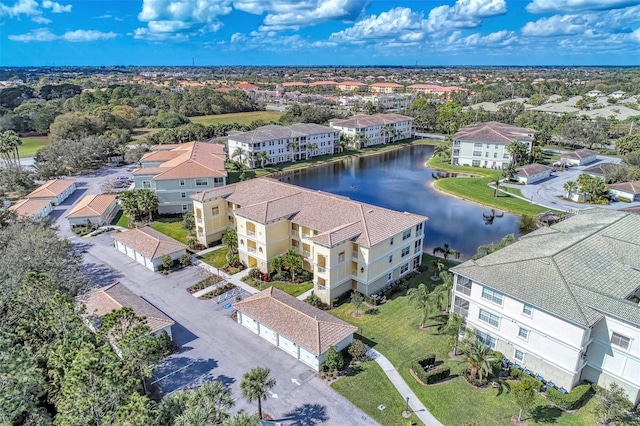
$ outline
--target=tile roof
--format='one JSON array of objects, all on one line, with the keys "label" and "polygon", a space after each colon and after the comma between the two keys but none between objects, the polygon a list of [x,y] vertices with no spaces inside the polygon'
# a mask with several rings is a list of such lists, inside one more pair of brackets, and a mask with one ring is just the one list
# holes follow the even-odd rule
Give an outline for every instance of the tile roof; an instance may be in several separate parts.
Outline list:
[{"label": "tile roof", "polygon": [[615,316],[640,327],[640,306],[624,299],[640,286],[640,216],[629,213],[595,208],[581,211],[576,215],[550,227],[542,228],[523,237],[518,242],[477,260],[470,260],[452,268],[453,272],[480,284],[490,287],[556,316],[584,327],[592,326],[604,315]]},{"label": "tile roof", "polygon": [[116,194],[101,194],[97,195],[88,195],[82,198],[66,215],[67,218],[75,218],[99,216],[105,213],[116,200]]},{"label": "tile roof", "polygon": [[113,239],[119,241],[128,247],[141,254],[148,259],[155,259],[182,250],[186,250],[187,246],[161,233],[150,227],[146,226],[145,227],[137,228],[113,234]]},{"label": "tile roof", "polygon": [[18,216],[27,217],[33,217],[41,211],[48,205],[51,203],[50,199],[44,198],[35,198],[31,199],[23,199],[16,202],[7,209],[15,211]]},{"label": "tile roof", "polygon": [[376,83],[370,84],[370,87],[393,88],[401,88],[405,86],[396,83],[380,82],[378,83]]},{"label": "tile roof", "polygon": [[286,82],[282,83],[282,86],[285,87],[305,86],[309,85],[308,84],[304,82],[299,82]]},{"label": "tile roof", "polygon": [[337,84],[344,86],[356,86],[360,87],[362,86],[366,86],[367,84],[361,82],[355,81],[342,81],[344,82],[340,82]]},{"label": "tile roof", "polygon": [[[75,297],[76,302],[81,303],[85,305],[85,314],[88,316],[96,316],[100,318],[114,310],[120,309],[124,307],[130,307],[139,317],[145,317],[146,322],[154,333],[175,324],[173,320],[161,311],[142,298],[138,296],[121,283],[115,283],[110,285],[88,293]],[[98,322],[95,326],[100,327]]]},{"label": "tile roof", "polygon": [[571,114],[581,111],[577,108],[560,103],[548,103],[530,108],[530,110],[535,111],[553,113],[562,114],[566,113]]},{"label": "tile roof", "polygon": [[230,202],[240,206],[234,213],[252,220],[263,223],[282,218],[286,218],[292,222],[319,231],[319,235],[314,237],[315,241],[322,245],[332,246],[350,239],[366,247],[370,247],[392,236],[427,220],[427,217],[405,212],[399,212],[351,200],[345,197],[320,191],[315,191],[281,182],[268,178],[259,178],[205,191],[191,197],[199,202],[217,198],[223,198]]},{"label": "tile roof", "polygon": [[640,206],[636,206],[632,207],[628,207],[620,210],[623,211],[628,212],[640,215]]},{"label": "tile roof", "polygon": [[340,84],[334,81],[316,81],[308,84],[311,86],[324,85],[336,85]]},{"label": "tile roof", "polygon": [[246,82],[242,82],[240,83],[236,83],[234,87],[245,90],[257,90],[259,87],[255,85]]},{"label": "tile roof", "polygon": [[357,327],[351,325],[280,290],[270,287],[233,305],[237,310],[262,324],[317,356],[323,354],[332,346],[337,344],[357,331]]},{"label": "tile roof", "polygon": [[589,167],[582,170],[582,173],[593,174],[593,175],[604,176],[605,174],[605,166],[610,163],[600,163]]},{"label": "tile roof", "polygon": [[517,175],[523,177],[527,177],[538,174],[543,172],[553,170],[549,167],[541,164],[534,163],[528,164],[520,167],[516,169]]},{"label": "tile roof", "polygon": [[372,126],[392,124],[407,121],[413,121],[412,117],[392,113],[392,114],[357,115],[356,115],[348,119],[339,119],[330,121],[330,126],[346,127],[353,128],[364,128]]},{"label": "tile roof", "polygon": [[406,87],[409,89],[422,89],[429,90],[433,92],[445,92],[462,91],[466,91],[467,89],[455,86],[442,86],[430,84],[414,84]]},{"label": "tile roof", "polygon": [[514,141],[527,142],[532,142],[534,130],[492,121],[490,122],[474,124],[466,126],[459,131],[454,136],[454,140],[495,143],[502,144],[508,144]]},{"label": "tile roof", "polygon": [[592,150],[588,149],[579,149],[572,152],[562,154],[560,158],[566,158],[581,159],[589,157],[596,155],[597,157],[598,153]]},{"label": "tile roof", "polygon": [[56,197],[60,195],[66,190],[70,187],[75,184],[75,180],[53,179],[55,180],[50,180],[43,184],[27,195],[27,198],[51,198]]},{"label": "tile roof", "polygon": [[141,159],[141,163],[162,161],[158,167],[139,168],[133,171],[133,175],[154,175],[153,180],[165,180],[214,177],[227,177],[225,166],[226,156],[224,152],[224,146],[221,144],[201,142],[190,142],[183,144],[173,144],[170,150],[161,149],[157,151],[145,154]]},{"label": "tile roof", "polygon": [[609,188],[635,194],[639,194],[640,192],[640,180],[637,180],[637,181],[617,183],[615,184],[609,184],[608,186]]},{"label": "tile roof", "polygon": [[329,133],[335,133],[336,131],[329,127],[311,123],[299,123],[288,126],[274,125],[269,125],[263,126],[251,131],[245,132],[236,132],[238,131],[229,132],[228,140],[247,143],[257,143],[265,141],[269,141],[279,139],[285,139],[299,137],[309,137],[307,136]]}]

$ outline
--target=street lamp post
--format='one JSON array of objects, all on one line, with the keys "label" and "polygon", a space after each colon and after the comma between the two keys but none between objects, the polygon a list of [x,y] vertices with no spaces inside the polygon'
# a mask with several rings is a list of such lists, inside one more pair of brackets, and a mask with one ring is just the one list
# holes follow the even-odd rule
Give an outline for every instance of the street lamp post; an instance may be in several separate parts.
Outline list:
[{"label": "street lamp post", "polygon": [[405,411],[408,412],[409,412],[409,397],[406,397],[406,407]]}]

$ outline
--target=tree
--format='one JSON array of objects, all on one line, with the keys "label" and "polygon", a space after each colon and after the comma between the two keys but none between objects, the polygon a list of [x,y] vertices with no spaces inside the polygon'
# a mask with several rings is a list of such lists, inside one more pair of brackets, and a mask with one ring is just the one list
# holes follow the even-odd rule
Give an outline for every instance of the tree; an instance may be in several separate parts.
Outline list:
[{"label": "tree", "polygon": [[16,132],[12,130],[7,130],[0,134],[0,154],[5,163],[8,168],[20,168],[20,158],[18,149],[22,142]]},{"label": "tree", "polygon": [[568,199],[572,199],[572,195],[577,191],[578,187],[577,183],[574,181],[568,181],[564,184],[563,188],[566,192],[566,196]]},{"label": "tree", "polygon": [[448,257],[452,256],[457,259],[461,258],[460,257],[460,252],[457,250],[453,249],[449,247],[448,243],[446,243],[441,247],[437,247],[433,249],[433,255],[440,253],[445,261],[445,262],[450,258]]},{"label": "tree", "polygon": [[513,141],[506,147],[507,151],[511,156],[513,162],[517,165],[523,165],[526,161],[528,157],[528,147],[525,143],[517,141]]},{"label": "tree", "polygon": [[206,414],[206,424],[219,424],[229,416],[228,410],[233,407],[234,403],[232,396],[231,390],[218,380],[206,382],[192,394],[187,405],[187,413],[196,407],[204,410]]},{"label": "tree", "polygon": [[535,163],[536,162],[544,157],[544,151],[541,147],[537,145],[533,145],[530,151],[530,158],[529,158],[531,163]]},{"label": "tree", "polygon": [[238,241],[237,232],[235,228],[230,228],[223,234],[222,239],[222,243],[227,246],[228,250],[226,257],[229,262],[230,257],[238,253]]},{"label": "tree", "polygon": [[182,227],[184,229],[193,232],[195,229],[195,218],[193,213],[194,212],[190,210],[183,214]]},{"label": "tree", "polygon": [[517,172],[517,165],[512,162],[510,162],[503,167],[502,172],[502,176],[508,179],[509,180],[513,179]]},{"label": "tree", "polygon": [[443,330],[445,334],[452,336],[453,340],[453,356],[457,355],[458,348],[459,338],[460,333],[464,326],[466,321],[464,317],[452,311],[449,316]]},{"label": "tree", "polygon": [[414,305],[423,312],[420,328],[425,328],[427,320],[429,316],[432,311],[432,297],[431,293],[426,285],[421,282],[416,288],[412,288],[407,291],[408,300],[410,304]]},{"label": "tree", "polygon": [[532,380],[526,380],[524,378],[511,385],[511,392],[514,396],[515,401],[519,408],[518,422],[522,422],[522,415],[523,411],[527,411],[533,404],[535,400],[536,391],[534,387],[536,383]]},{"label": "tree", "polygon": [[287,149],[291,151],[292,151],[291,158],[293,162],[296,160],[295,154],[297,153],[295,152],[299,152],[299,148],[300,146],[298,142],[294,140],[290,140],[287,144]]},{"label": "tree", "polygon": [[605,130],[595,122],[575,119],[566,123],[559,128],[558,135],[563,143],[573,146],[586,147],[590,149],[595,145],[602,145],[607,143],[607,135]]},{"label": "tree", "polygon": [[532,215],[523,214],[520,218],[519,225],[520,230],[527,231],[532,231],[535,229],[536,225],[536,218]]},{"label": "tree", "polygon": [[310,143],[308,146],[309,151],[310,149],[311,155],[312,157],[316,155],[318,150],[318,144],[316,143]]},{"label": "tree", "polygon": [[450,149],[448,144],[437,144],[434,148],[434,153],[433,155],[441,160],[445,158],[449,155]]},{"label": "tree", "polygon": [[359,310],[361,306],[364,301],[364,296],[360,293],[356,291],[352,291],[350,298],[355,307],[355,312],[356,316],[359,316]]},{"label": "tree", "polygon": [[436,122],[438,127],[442,132],[450,135],[456,132],[460,126],[460,118],[462,111],[462,107],[456,103],[451,101],[447,101],[438,108],[438,113]]},{"label": "tree", "polygon": [[246,157],[246,152],[243,148],[239,147],[237,147],[233,152],[231,155],[231,158],[238,158],[238,162],[243,165],[244,165],[246,160],[244,160],[245,155]]},{"label": "tree", "polygon": [[367,358],[367,347],[362,340],[354,339],[349,346],[347,350],[349,354],[354,360],[361,361],[365,361]]},{"label": "tree", "polygon": [[222,426],[259,426],[260,422],[257,417],[245,412],[239,412],[230,417],[226,419],[222,422]]},{"label": "tree", "polygon": [[302,257],[296,252],[292,249],[289,249],[286,253],[282,255],[282,267],[287,270],[288,270],[291,275],[291,280],[295,282],[296,273],[302,269]]},{"label": "tree", "polygon": [[492,242],[492,243],[486,245],[482,245],[478,247],[477,252],[471,259],[478,259],[490,254],[507,246],[514,243],[516,240],[514,234],[508,234],[501,239],[500,243],[496,245]]},{"label": "tree", "polygon": [[388,124],[386,125],[385,125],[381,133],[381,134],[384,138],[384,143],[387,144],[391,142],[396,133],[394,128],[392,124]]},{"label": "tree", "polygon": [[261,168],[264,168],[265,163],[269,161],[269,155],[264,151],[259,151],[257,156],[257,160],[260,162],[261,166]]},{"label": "tree", "polygon": [[168,271],[173,266],[174,262],[174,261],[171,256],[167,254],[162,256],[161,259],[162,268],[166,271]]},{"label": "tree", "polygon": [[615,382],[611,382],[608,388],[604,387],[598,388],[596,396],[598,396],[594,408],[594,412],[604,425],[608,425],[614,421],[621,420],[625,412],[630,409],[632,405],[625,391],[620,385]]},{"label": "tree", "polygon": [[157,210],[159,206],[158,198],[154,191],[150,189],[139,189],[136,193],[136,201],[140,212],[148,214],[150,223],[153,219],[153,212]]},{"label": "tree", "polygon": [[324,366],[327,370],[332,372],[337,370],[341,370],[344,365],[344,359],[342,353],[338,351],[336,345],[330,347],[326,354]]},{"label": "tree", "polygon": [[444,270],[439,272],[439,276],[442,282],[437,288],[437,290],[444,292],[446,296],[445,301],[446,303],[444,307],[444,310],[448,311],[450,304],[450,298],[453,287],[453,274],[448,271]]},{"label": "tree", "polygon": [[269,390],[276,385],[276,380],[270,377],[270,368],[256,367],[245,373],[240,384],[241,393],[248,402],[258,401],[258,413],[259,419],[263,419],[262,406],[262,401],[267,399]]},{"label": "tree", "polygon": [[439,279],[439,274],[445,269],[445,265],[441,260],[436,258],[431,261],[432,274],[431,278],[435,281],[435,280]]},{"label": "tree", "polygon": [[493,350],[472,336],[472,338],[463,346],[462,350],[464,357],[463,361],[468,365],[470,377],[481,380],[492,371],[492,363],[499,361],[498,358],[494,355]]},{"label": "tree", "polygon": [[498,198],[497,197],[502,180],[501,174],[500,176],[499,174],[495,176],[493,181],[494,193],[494,198]]}]

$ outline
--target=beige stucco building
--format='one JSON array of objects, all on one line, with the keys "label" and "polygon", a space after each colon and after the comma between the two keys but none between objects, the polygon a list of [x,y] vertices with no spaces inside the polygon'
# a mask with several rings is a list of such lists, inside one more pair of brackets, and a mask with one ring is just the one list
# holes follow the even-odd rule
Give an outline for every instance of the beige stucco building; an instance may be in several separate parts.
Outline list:
[{"label": "beige stucco building", "polygon": [[303,257],[303,269],[313,272],[314,291],[325,303],[348,291],[356,290],[365,295],[371,295],[391,282],[418,268],[421,262],[426,217],[405,212],[399,212],[351,200],[345,197],[286,184],[273,179],[261,178],[208,190],[193,196],[198,241],[207,245],[220,240],[228,228],[235,227],[238,235],[239,257],[244,264],[268,272],[270,260],[292,248]]}]

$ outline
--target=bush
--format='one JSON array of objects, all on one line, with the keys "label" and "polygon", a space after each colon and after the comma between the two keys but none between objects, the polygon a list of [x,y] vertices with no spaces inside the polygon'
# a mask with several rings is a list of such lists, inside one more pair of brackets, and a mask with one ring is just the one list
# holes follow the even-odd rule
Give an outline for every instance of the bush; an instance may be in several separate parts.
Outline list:
[{"label": "bush", "polygon": [[161,258],[162,267],[164,270],[168,270],[169,269],[172,267],[174,262],[170,255],[163,255]]},{"label": "bush", "polygon": [[344,359],[342,353],[338,351],[336,346],[331,346],[326,354],[326,359],[324,365],[323,363],[323,368],[327,371],[333,371],[342,369],[344,365]]},{"label": "bush", "polygon": [[360,361],[366,361],[368,357],[367,356],[367,347],[362,341],[358,339],[354,339],[352,343],[349,345],[348,350],[349,355],[355,360]]},{"label": "bush", "polygon": [[526,383],[537,392],[541,392],[543,384],[543,383],[530,376],[522,376],[521,381]]},{"label": "bush", "polygon": [[512,366],[510,367],[509,368],[509,374],[510,376],[515,378],[518,379],[522,378],[524,375],[525,374],[521,370]]},{"label": "bush", "polygon": [[422,368],[423,370],[431,367],[435,364],[436,356],[432,354],[427,356],[423,359],[418,361],[418,363]]},{"label": "bush", "polygon": [[181,255],[179,259],[179,263],[182,268],[192,265],[192,259],[190,254],[186,253],[182,255]]},{"label": "bush", "polygon": [[564,394],[554,388],[548,388],[546,391],[546,395],[549,400],[559,407],[565,410],[570,410],[574,409],[588,396],[592,389],[592,385],[589,383],[583,383],[572,389],[570,393]]},{"label": "bush", "polygon": [[248,274],[248,276],[254,279],[260,279],[262,275],[260,269],[253,267],[255,268],[251,268]]},{"label": "bush", "polygon": [[313,306],[320,309],[325,310],[329,309],[329,306],[322,302],[320,298],[312,291],[311,295],[308,296],[304,301],[312,306]]},{"label": "bush", "polygon": [[491,364],[492,371],[494,375],[496,375],[501,371],[502,365],[502,361],[504,357],[504,356],[501,352],[497,351],[493,351],[493,355],[496,359],[496,361],[492,363]]},{"label": "bush", "polygon": [[364,311],[365,315],[378,315],[379,313],[379,309],[377,308],[370,308]]},{"label": "bush", "polygon": [[429,370],[425,371],[423,365],[424,361],[433,361],[428,365],[432,365],[435,361],[435,357],[431,358],[420,361],[416,361],[411,365],[411,369],[415,375],[419,380],[425,384],[432,384],[444,379],[450,375],[450,368],[444,367],[433,368]]}]

